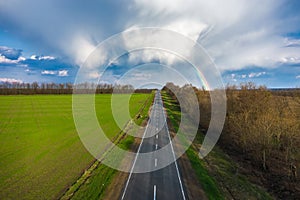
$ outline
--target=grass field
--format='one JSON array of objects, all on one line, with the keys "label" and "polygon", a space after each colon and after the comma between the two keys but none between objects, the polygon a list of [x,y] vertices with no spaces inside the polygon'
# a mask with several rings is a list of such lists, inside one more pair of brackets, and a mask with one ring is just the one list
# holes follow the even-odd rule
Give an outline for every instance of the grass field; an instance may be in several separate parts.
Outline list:
[{"label": "grass field", "polygon": [[[58,197],[64,189],[74,182],[78,177],[94,160],[83,146],[76,132],[72,116],[72,95],[33,95],[31,96],[0,96],[0,199],[53,199]],[[110,138],[114,137],[120,130],[114,122],[111,114],[110,103],[110,95],[96,95],[96,107],[97,115],[103,129]],[[130,101],[130,111],[132,115],[137,112],[149,96],[148,94],[134,94]],[[123,99],[126,95],[119,95],[117,98]]]},{"label": "grass field", "polygon": [[[69,189],[62,197],[61,200],[69,199],[80,200],[98,200],[108,198],[106,197],[108,188],[110,187],[114,188],[114,185],[110,185],[112,181],[119,172],[118,171],[107,166],[103,164],[98,161],[96,161],[91,168],[87,170],[85,174],[73,185]],[[148,114],[149,109],[152,104],[154,96],[153,92],[139,112],[140,117],[132,119],[137,125],[141,125],[143,121],[147,120]],[[132,135],[126,135],[117,145],[121,148],[127,151],[131,149],[132,144],[134,143],[135,139]],[[122,154],[118,154],[120,155],[116,155],[115,159],[122,162],[123,158]],[[136,128],[132,128],[129,132],[133,133],[137,131]]]}]

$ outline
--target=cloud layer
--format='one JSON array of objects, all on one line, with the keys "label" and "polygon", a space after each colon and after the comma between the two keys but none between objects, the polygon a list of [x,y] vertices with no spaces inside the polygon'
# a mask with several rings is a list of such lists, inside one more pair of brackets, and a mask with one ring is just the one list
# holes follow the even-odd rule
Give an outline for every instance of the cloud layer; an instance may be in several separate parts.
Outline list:
[{"label": "cloud layer", "polygon": [[299,55],[300,51],[299,44],[299,39],[287,37],[287,34],[291,32],[300,32],[300,18],[298,13],[300,6],[299,1],[287,1],[281,0],[277,1],[267,0],[262,2],[258,0],[249,1],[245,0],[240,0],[220,1],[216,0],[206,1],[201,0],[175,1],[143,1],[135,1],[139,11],[139,19],[137,23],[141,26],[156,26],[170,28],[180,32],[194,39],[196,34],[199,43],[203,45],[210,55],[215,61],[221,70],[236,69],[240,69],[246,66],[254,66],[275,67],[279,63],[284,63],[297,62],[299,65]]},{"label": "cloud layer", "polygon": [[[87,3],[80,1],[74,3],[70,1],[49,1],[38,2],[31,0],[16,1],[0,1],[0,13],[2,26],[17,35],[37,41],[46,49],[65,54],[70,57],[78,64],[82,63],[95,46],[98,43],[113,34],[131,27],[155,26],[174,30],[186,35],[199,42],[205,47],[221,69],[241,68],[247,65],[272,66],[277,63],[292,58],[299,60],[299,40],[286,37],[287,33],[299,31],[299,25],[300,21],[298,12],[300,7],[298,1],[272,0],[266,0],[262,2],[258,0],[249,1],[245,0],[231,0],[226,2],[217,0],[206,1],[202,0],[170,0],[162,1],[158,0],[150,1],[144,0],[113,3]],[[294,46],[290,49],[282,48],[284,46]]]},{"label": "cloud layer", "polygon": [[[33,60],[45,60],[49,62],[56,57],[61,57],[73,64],[81,65],[99,43],[112,35],[129,28],[140,27],[159,27],[179,32],[201,44],[215,62],[223,74],[236,70],[236,74],[240,70],[258,67],[285,71],[294,70],[295,73],[289,73],[295,84],[299,81],[298,77],[300,62],[300,1],[294,0],[251,0],[230,0],[226,1],[214,0],[167,0],[163,1],[159,0],[135,0],[114,2],[110,1],[101,2],[95,1],[88,3],[82,0],[74,2],[70,0],[65,1],[53,0],[38,1],[32,0],[14,0],[10,1],[0,1],[0,28],[13,36],[29,43],[38,49],[41,55],[55,55],[47,57],[31,57],[29,66],[33,64]],[[13,64],[20,63],[22,50],[2,46],[0,50],[0,63]],[[163,56],[159,53],[149,54],[141,53],[140,57],[142,61],[153,60],[158,60]],[[69,69],[53,69],[42,67],[41,71],[55,71],[63,77],[71,75]],[[132,62],[139,62],[136,57],[128,55]],[[59,73],[60,70],[68,70],[68,74],[64,72]],[[169,58],[170,63],[175,59]],[[247,74],[251,73],[250,69]]]}]

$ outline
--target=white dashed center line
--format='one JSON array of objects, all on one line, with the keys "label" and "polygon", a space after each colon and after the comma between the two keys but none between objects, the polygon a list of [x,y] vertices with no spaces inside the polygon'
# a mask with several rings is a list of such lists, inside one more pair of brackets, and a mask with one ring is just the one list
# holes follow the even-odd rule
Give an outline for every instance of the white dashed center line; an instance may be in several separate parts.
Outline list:
[{"label": "white dashed center line", "polygon": [[156,185],[154,185],[154,198],[152,199],[156,200]]}]

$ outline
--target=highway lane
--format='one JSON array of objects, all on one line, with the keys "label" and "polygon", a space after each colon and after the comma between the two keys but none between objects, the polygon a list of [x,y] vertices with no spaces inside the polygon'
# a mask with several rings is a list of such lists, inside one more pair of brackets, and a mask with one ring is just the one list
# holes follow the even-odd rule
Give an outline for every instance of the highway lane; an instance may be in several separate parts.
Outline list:
[{"label": "highway lane", "polygon": [[[175,157],[174,151],[172,145],[167,146],[163,152],[159,154],[155,151],[169,144],[171,139],[169,133],[161,97],[160,91],[157,91],[155,97],[149,120],[142,141],[140,145],[130,173],[127,181],[121,194],[120,199],[125,200],[140,200],[138,199],[148,200],[159,199],[166,200],[170,199],[175,200],[179,200],[186,199],[183,184],[181,180],[180,172]],[[167,160],[176,161],[161,169],[145,173],[132,173],[132,171],[139,171],[138,168],[147,168],[163,166],[162,163]],[[153,152],[150,158],[146,160],[141,157],[142,153]]]}]

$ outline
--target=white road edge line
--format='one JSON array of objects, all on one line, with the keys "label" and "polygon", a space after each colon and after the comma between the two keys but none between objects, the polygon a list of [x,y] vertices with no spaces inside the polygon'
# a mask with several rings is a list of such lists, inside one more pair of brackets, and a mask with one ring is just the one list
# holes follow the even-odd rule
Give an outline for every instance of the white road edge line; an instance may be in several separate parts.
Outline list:
[{"label": "white road edge line", "polygon": [[164,109],[163,112],[165,120],[165,123],[168,135],[168,137],[170,141],[172,151],[175,163],[175,165],[178,177],[180,184],[180,186],[182,194],[184,200],[186,200],[186,199],[183,188],[182,182],[181,180],[179,171],[176,158],[172,143],[168,127],[166,119],[166,115]]},{"label": "white road edge line", "polygon": [[156,200],[156,185],[154,185],[154,196],[153,194],[154,198],[152,199]]},{"label": "white road edge line", "polygon": [[[148,122],[142,138],[142,140],[139,146],[136,156],[131,169],[128,179],[126,183],[124,191],[121,199],[123,200],[125,196],[126,191],[128,187],[129,183],[130,180],[133,172],[134,167],[136,163],[137,158],[140,152],[141,147],[145,137],[148,127],[150,123],[150,119]],[[152,116],[152,112],[151,110],[151,114]]]}]

